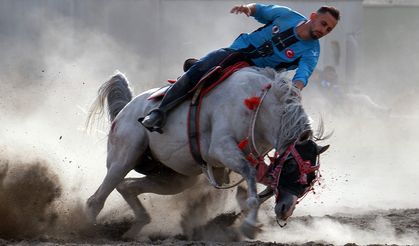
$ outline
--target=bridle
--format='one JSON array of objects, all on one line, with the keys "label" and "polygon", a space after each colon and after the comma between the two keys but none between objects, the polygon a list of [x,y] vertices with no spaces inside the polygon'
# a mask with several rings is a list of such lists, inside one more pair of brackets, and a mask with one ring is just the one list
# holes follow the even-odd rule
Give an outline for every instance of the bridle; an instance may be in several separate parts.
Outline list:
[{"label": "bridle", "polygon": [[[260,97],[253,97],[249,98],[244,101],[245,105],[252,111],[251,121],[248,132],[248,136],[238,143],[238,147],[243,151],[248,147],[248,153],[246,156],[247,159],[257,171],[256,178],[257,182],[261,183],[271,188],[275,192],[276,201],[278,201],[280,195],[278,189],[281,173],[286,160],[290,158],[294,158],[299,168],[300,175],[298,182],[302,185],[310,185],[300,197],[299,202],[307,193],[312,190],[314,185],[318,179],[318,172],[316,172],[316,178],[309,184],[307,178],[307,174],[317,171],[320,167],[320,155],[317,155],[317,163],[314,167],[309,160],[304,160],[295,148],[296,142],[291,143],[284,152],[283,155],[276,150],[272,157],[267,154],[273,149],[271,149],[261,154],[257,149],[255,142],[255,126],[259,111],[266,95],[272,86],[271,84],[267,84],[262,88]],[[268,157],[269,163],[264,162]]]},{"label": "bridle", "polygon": [[[279,198],[279,191],[278,189],[280,176],[284,165],[287,159],[294,158],[298,166],[300,174],[298,181],[299,184],[304,185],[309,185],[309,186],[302,195],[300,195],[299,201],[310,191],[312,190],[315,183],[318,179],[318,171],[320,167],[320,155],[317,155],[317,160],[316,165],[312,166],[311,162],[308,160],[303,160],[303,159],[296,149],[295,146],[296,142],[290,144],[284,153],[280,158],[279,163],[273,163],[274,167],[268,175],[272,177],[272,181],[269,184],[271,188],[275,191],[276,197],[277,202]],[[314,172],[315,172],[316,178],[309,184],[307,179],[307,175]]]}]

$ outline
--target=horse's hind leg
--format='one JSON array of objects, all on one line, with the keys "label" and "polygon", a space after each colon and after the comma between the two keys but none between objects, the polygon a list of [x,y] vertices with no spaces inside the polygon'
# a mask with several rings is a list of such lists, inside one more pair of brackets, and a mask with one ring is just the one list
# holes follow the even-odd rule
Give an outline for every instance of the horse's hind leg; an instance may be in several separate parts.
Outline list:
[{"label": "horse's hind leg", "polygon": [[140,201],[137,196],[144,193],[150,193],[162,195],[173,195],[181,192],[195,184],[197,180],[197,176],[187,177],[171,171],[172,172],[166,172],[162,175],[156,176],[152,175],[140,178],[128,178],[122,181],[117,187],[117,189],[121,194],[133,210],[135,217],[135,224],[122,236],[127,239],[135,239],[137,235],[146,224],[150,223],[151,219],[149,215]]},{"label": "horse's hind leg", "polygon": [[115,130],[110,132],[108,140],[107,173],[101,185],[96,191],[88,200],[86,210],[88,218],[91,222],[95,222],[97,216],[103,207],[106,200],[109,195],[123,179],[127,174],[130,171],[135,167],[139,158],[145,150],[148,144],[145,134],[145,130],[134,128],[124,125],[120,131]]}]

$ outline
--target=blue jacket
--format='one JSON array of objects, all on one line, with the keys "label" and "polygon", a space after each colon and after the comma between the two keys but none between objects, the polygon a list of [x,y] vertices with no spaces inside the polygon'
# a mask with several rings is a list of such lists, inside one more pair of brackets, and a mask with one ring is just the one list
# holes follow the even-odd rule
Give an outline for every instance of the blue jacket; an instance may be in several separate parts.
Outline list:
[{"label": "blue jacket", "polygon": [[[288,70],[293,70],[297,68],[293,81],[300,80],[306,85],[317,63],[320,52],[319,40],[302,40],[295,32],[296,27],[308,20],[303,15],[284,6],[272,5],[256,4],[256,11],[253,15],[256,20],[266,25],[249,34],[241,34],[233,43],[230,47],[235,50],[246,48],[252,45],[257,48],[267,41],[273,44],[273,55],[251,59],[256,66],[261,67],[284,68]],[[275,43],[275,36],[288,29],[296,39],[296,42],[283,49]]]}]

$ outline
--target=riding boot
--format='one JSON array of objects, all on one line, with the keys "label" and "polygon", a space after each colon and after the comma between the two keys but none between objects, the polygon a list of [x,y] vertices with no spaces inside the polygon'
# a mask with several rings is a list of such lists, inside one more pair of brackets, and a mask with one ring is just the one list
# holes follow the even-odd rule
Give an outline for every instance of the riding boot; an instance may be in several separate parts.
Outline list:
[{"label": "riding boot", "polygon": [[190,81],[189,77],[185,73],[169,88],[158,107],[150,111],[146,117],[138,119],[142,125],[151,131],[157,131],[162,134],[161,128],[165,125],[167,112],[183,101],[187,97],[188,93],[194,86]]}]

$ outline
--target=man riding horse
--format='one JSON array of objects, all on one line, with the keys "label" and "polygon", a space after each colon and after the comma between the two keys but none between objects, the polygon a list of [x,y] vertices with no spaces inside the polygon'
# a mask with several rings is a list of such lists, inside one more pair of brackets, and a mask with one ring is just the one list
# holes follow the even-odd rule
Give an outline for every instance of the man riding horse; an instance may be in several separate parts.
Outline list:
[{"label": "man riding horse", "polygon": [[162,132],[161,128],[164,126],[167,112],[184,100],[195,87],[202,77],[209,71],[218,65],[224,68],[239,61],[245,61],[253,66],[262,67],[269,67],[279,70],[297,70],[292,83],[301,90],[307,85],[308,79],[316,66],[320,52],[319,39],[333,30],[340,18],[340,13],[336,8],[329,6],[323,6],[311,14],[309,19],[297,12],[287,7],[275,5],[253,4],[234,6],[230,12],[237,14],[242,13],[253,17],[264,25],[250,34],[244,33],[237,38],[230,47],[217,50],[210,53],[193,64],[169,89],[158,107],[150,111],[147,116],[139,120],[144,127],[151,131]]}]

